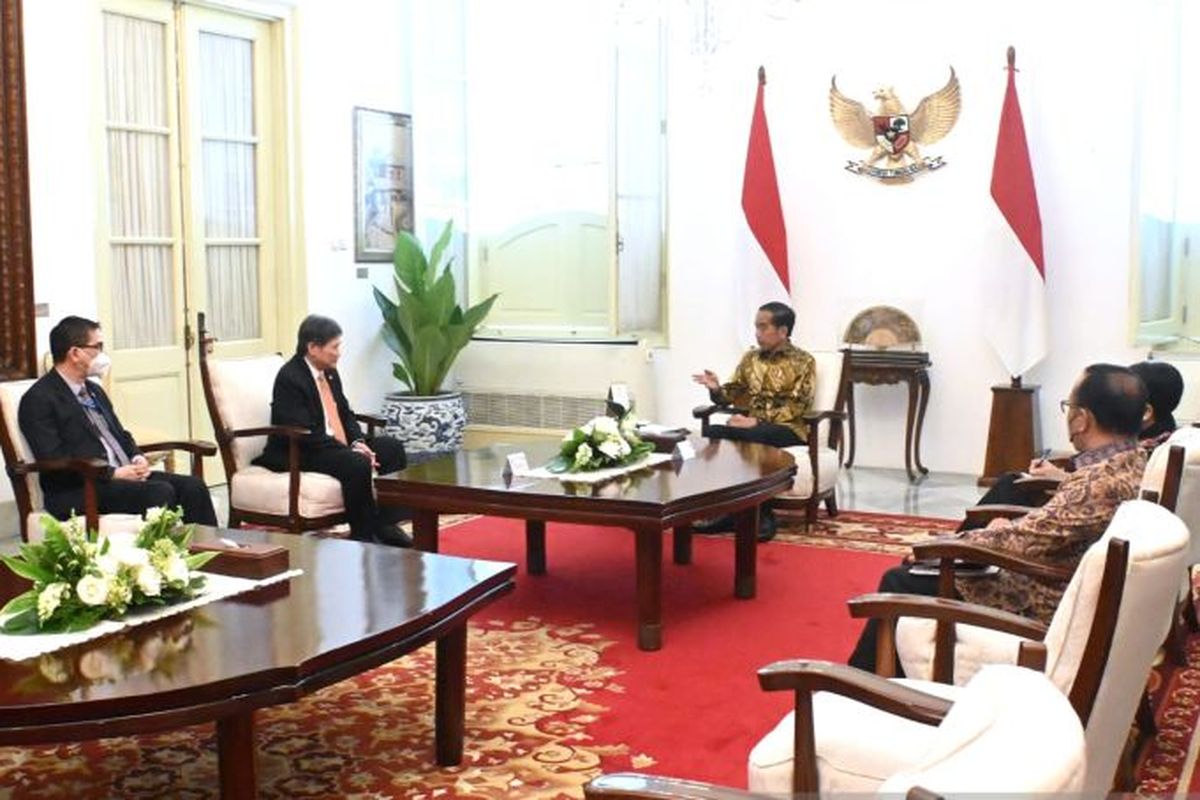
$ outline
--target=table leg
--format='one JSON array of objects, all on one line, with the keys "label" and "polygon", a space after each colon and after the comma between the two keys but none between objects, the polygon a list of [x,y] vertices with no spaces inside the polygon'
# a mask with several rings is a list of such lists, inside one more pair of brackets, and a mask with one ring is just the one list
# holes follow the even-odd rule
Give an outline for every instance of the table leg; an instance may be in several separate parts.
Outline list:
[{"label": "table leg", "polygon": [[734,594],[736,598],[743,599],[753,598],[756,593],[756,557],[757,537],[759,526],[759,506],[754,506],[735,514],[735,571]]},{"label": "table leg", "polygon": [[638,649],[649,651],[659,650],[662,644],[661,601],[662,567],[662,544],[664,532],[661,528],[640,528],[634,530],[636,541],[636,584],[638,615]]},{"label": "table leg", "polygon": [[414,509],[412,519],[414,544],[416,549],[425,552],[438,553],[438,515],[436,511],[420,509]]},{"label": "table leg", "polygon": [[920,457],[920,444],[930,388],[930,383],[927,371],[923,369],[917,375],[920,386],[920,399],[914,443],[914,458],[916,466],[922,474],[928,474],[929,470],[922,465]]},{"label": "table leg", "polygon": [[527,572],[532,575],[542,575],[546,573],[546,547],[545,538],[546,522],[541,520],[526,520],[526,556]]},{"label": "table leg", "polygon": [[916,477],[912,464],[913,438],[916,409],[918,401],[918,385],[914,375],[906,375],[904,379],[908,386],[908,403],[905,433],[905,464],[908,477],[913,481]]},{"label": "table leg", "polygon": [[856,441],[855,420],[854,386],[853,382],[848,382],[846,388],[846,410],[847,414],[846,423],[848,430],[848,456],[844,464],[846,468],[852,467],[855,455],[855,445]]},{"label": "table leg", "polygon": [[690,524],[675,526],[673,533],[673,557],[674,563],[682,565],[687,565],[692,563],[692,538],[693,532]]},{"label": "table leg", "polygon": [[435,729],[436,757],[437,764],[441,766],[454,766],[462,761],[465,718],[465,686],[467,627],[463,624],[451,630],[436,641]]},{"label": "table leg", "polygon": [[254,730],[254,711],[250,710],[236,715],[219,719],[216,724],[218,752],[220,795],[223,800],[252,800],[257,797],[257,787],[255,771],[256,752]]}]

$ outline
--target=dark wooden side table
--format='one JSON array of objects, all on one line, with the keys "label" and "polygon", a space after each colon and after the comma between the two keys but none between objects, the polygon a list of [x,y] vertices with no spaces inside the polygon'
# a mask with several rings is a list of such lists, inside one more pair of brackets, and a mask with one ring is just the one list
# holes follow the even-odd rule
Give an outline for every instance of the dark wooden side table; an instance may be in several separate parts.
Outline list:
[{"label": "dark wooden side table", "polygon": [[853,466],[856,439],[854,383],[873,385],[908,383],[908,401],[905,436],[905,466],[911,481],[921,475],[928,474],[928,469],[921,464],[919,449],[921,433],[928,401],[930,385],[927,368],[932,365],[927,351],[865,350],[846,347],[848,370],[846,404],[849,438],[847,467]]}]

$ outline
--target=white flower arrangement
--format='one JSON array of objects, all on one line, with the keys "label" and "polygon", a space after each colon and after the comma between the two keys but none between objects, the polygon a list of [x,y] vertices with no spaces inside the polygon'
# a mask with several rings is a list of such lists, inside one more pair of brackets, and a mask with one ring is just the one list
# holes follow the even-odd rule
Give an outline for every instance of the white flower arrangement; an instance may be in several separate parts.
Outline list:
[{"label": "white flower arrangement", "polygon": [[576,472],[597,470],[617,466],[624,466],[637,462],[654,449],[651,444],[641,440],[635,433],[636,420],[631,413],[627,413],[620,419],[604,416],[595,417],[567,434],[563,439],[559,456],[546,467],[553,472]]},{"label": "white flower arrangement", "polygon": [[188,546],[194,527],[181,525],[182,509],[152,508],[146,514],[146,522],[137,534],[115,534],[101,538],[96,532],[86,532],[82,519],[75,517],[63,523],[46,514],[42,519],[46,539],[40,543],[23,545],[18,556],[0,556],[3,561],[14,573],[33,582],[33,587],[0,608],[4,633],[68,632],[85,629],[104,619],[121,616],[131,608],[149,605],[167,605],[193,597],[204,585],[204,577],[195,572],[216,553],[189,554]]}]

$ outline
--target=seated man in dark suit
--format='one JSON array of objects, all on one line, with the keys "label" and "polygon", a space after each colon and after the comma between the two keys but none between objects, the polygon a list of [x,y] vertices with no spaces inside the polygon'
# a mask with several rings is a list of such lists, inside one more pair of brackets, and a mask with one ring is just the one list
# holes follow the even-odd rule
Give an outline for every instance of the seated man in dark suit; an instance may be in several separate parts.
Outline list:
[{"label": "seated man in dark suit", "polygon": [[[373,494],[373,470],[384,473],[402,469],[407,461],[402,443],[391,437],[377,435],[368,443],[345,396],[336,366],[340,356],[342,330],[335,320],[311,314],[299,326],[295,355],[282,366],[274,381],[271,420],[273,425],[302,427],[311,432],[300,441],[300,470],[328,474],[340,482],[352,539],[410,547],[413,540],[392,524],[405,515],[402,509],[378,509]],[[271,436],[263,453],[253,463],[277,471],[288,470],[288,444],[286,436]]]},{"label": "seated man in dark suit", "polygon": [[[98,322],[70,315],[59,322],[50,333],[50,345],[54,366],[23,395],[18,412],[19,426],[37,460],[68,458],[101,458],[111,465],[107,476],[96,483],[99,513],[141,513],[154,506],[182,506],[184,521],[216,526],[217,521],[209,490],[202,480],[191,476],[151,470],[129,432],[122,427],[104,390],[88,377],[103,377],[111,362],[104,350],[104,337]],[[61,520],[84,509],[84,483],[81,476],[69,471],[42,472],[40,479],[47,511]]]}]

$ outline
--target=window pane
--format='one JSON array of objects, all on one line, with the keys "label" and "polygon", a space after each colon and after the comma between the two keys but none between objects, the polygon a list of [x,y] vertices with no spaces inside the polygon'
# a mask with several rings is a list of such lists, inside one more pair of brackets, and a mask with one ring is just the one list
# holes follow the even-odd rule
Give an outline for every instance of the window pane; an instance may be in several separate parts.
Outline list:
[{"label": "window pane", "polygon": [[166,27],[162,23],[107,13],[104,17],[106,80],[106,107],[108,122],[113,123],[167,127],[167,113],[164,50]]},{"label": "window pane", "polygon": [[117,349],[169,346],[174,343],[173,334],[171,248],[167,246],[133,245],[116,245],[112,247],[113,301],[113,328],[111,332]]},{"label": "window pane", "polygon": [[205,140],[203,147],[205,222],[205,236],[212,238],[251,238],[256,236],[257,230],[256,224],[255,145]]},{"label": "window pane", "polygon": [[110,235],[121,237],[145,236],[168,237],[172,235],[169,189],[169,136],[156,133],[135,133],[110,129],[108,138]]},{"label": "window pane", "polygon": [[228,341],[260,338],[258,248],[253,246],[208,246],[206,250],[210,317],[214,334],[219,340]]},{"label": "window pane", "polygon": [[201,96],[201,116],[202,134],[206,137],[238,136],[242,137],[254,135],[253,98],[252,41],[241,38],[202,32],[200,36]]}]

